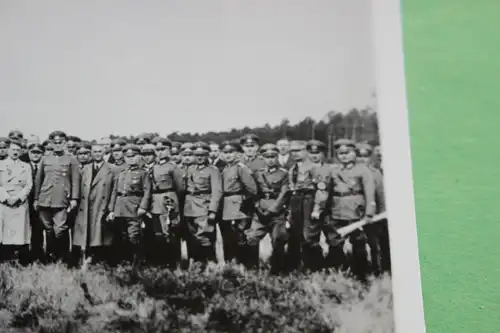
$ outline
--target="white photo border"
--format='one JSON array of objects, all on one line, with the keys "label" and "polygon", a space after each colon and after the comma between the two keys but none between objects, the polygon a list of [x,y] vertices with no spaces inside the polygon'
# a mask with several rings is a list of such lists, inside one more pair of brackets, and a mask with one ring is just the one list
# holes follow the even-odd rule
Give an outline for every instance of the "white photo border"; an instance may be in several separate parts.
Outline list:
[{"label": "white photo border", "polygon": [[419,262],[417,234],[414,200],[411,156],[410,151],[409,128],[405,79],[403,47],[401,8],[400,0],[371,0],[372,28],[374,49],[377,104],[380,122],[379,128],[383,161],[386,202],[388,207],[390,246],[392,266],[395,333],[422,333],[426,331],[425,326]]}]

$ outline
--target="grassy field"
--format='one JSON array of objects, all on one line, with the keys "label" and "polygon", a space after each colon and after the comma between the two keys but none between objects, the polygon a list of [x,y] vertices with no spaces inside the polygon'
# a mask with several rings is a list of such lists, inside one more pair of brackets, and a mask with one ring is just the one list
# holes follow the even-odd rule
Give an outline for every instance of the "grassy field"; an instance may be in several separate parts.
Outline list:
[{"label": "grassy field", "polygon": [[[391,279],[387,276],[372,280],[368,288],[342,274],[330,272],[282,277],[268,276],[267,267],[258,272],[248,272],[237,265],[212,264],[203,270],[195,265],[188,270],[171,271],[151,268],[135,271],[128,267],[120,267],[111,271],[97,266],[82,270],[69,270],[62,265],[19,267],[7,264],[0,265],[0,332],[72,333],[142,332],[294,332],[389,333],[394,331],[393,322]],[[269,255],[269,246],[263,246],[262,255],[264,260]],[[86,297],[82,283],[87,286],[88,292]]]}]

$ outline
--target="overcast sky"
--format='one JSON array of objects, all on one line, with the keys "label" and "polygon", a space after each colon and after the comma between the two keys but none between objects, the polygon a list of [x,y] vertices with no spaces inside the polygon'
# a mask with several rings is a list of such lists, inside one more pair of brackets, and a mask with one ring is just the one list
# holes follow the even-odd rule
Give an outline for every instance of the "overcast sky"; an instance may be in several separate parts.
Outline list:
[{"label": "overcast sky", "polygon": [[110,133],[124,135],[153,131],[165,134],[175,130],[201,132],[239,127],[278,123],[286,116],[293,122],[309,116],[319,119],[331,110],[341,111],[373,104],[374,78],[369,1],[363,0],[175,0],[84,0],[77,1],[59,0],[5,0],[0,2],[0,107],[2,116],[0,136],[14,128],[44,137],[52,130],[60,129],[87,139],[99,138]]}]

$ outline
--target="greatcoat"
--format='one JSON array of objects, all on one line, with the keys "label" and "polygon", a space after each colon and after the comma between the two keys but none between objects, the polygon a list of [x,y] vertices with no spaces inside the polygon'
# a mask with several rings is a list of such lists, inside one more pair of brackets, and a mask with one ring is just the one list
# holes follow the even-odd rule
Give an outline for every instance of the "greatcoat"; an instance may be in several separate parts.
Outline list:
[{"label": "greatcoat", "polygon": [[[8,158],[0,162],[0,243],[6,245],[25,245],[30,243],[31,233],[29,215],[29,204],[27,200],[33,185],[31,166],[27,163],[18,160],[14,161]],[[13,207],[6,204],[7,198],[17,198],[19,204]]]},{"label": "greatcoat", "polygon": [[113,234],[112,223],[106,220],[108,214],[112,210],[110,204],[114,181],[115,173],[112,165],[104,161],[92,181],[93,163],[90,163],[83,168],[81,180],[81,199],[78,210],[73,235],[73,245],[84,248],[99,246],[107,246],[112,244]]}]

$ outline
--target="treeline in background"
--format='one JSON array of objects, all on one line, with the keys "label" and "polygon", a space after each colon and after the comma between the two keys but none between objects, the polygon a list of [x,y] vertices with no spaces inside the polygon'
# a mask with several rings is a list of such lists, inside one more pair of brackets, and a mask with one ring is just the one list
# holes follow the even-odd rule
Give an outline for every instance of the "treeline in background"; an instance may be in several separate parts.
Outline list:
[{"label": "treeline in background", "polygon": [[[285,137],[291,140],[309,140],[314,139],[319,140],[327,144],[329,148],[329,156],[333,150],[332,143],[336,140],[342,138],[352,139],[356,142],[364,142],[374,145],[379,145],[379,124],[377,114],[372,108],[358,109],[355,108],[345,113],[330,111],[321,120],[315,120],[310,117],[306,117],[297,123],[293,124],[286,118],[278,125],[272,126],[268,123],[260,127],[246,127],[237,129],[235,128],[225,131],[212,131],[204,133],[187,133],[175,132],[169,133],[165,136],[173,141],[184,142],[191,142],[200,141],[221,143],[226,140],[235,140],[248,133],[253,133],[259,136],[262,143],[274,143],[280,139]],[[165,134],[159,133],[142,133],[136,136],[148,137],[161,136]],[[109,135],[112,139],[120,137],[116,135]],[[132,135],[125,139],[133,139]]]}]

